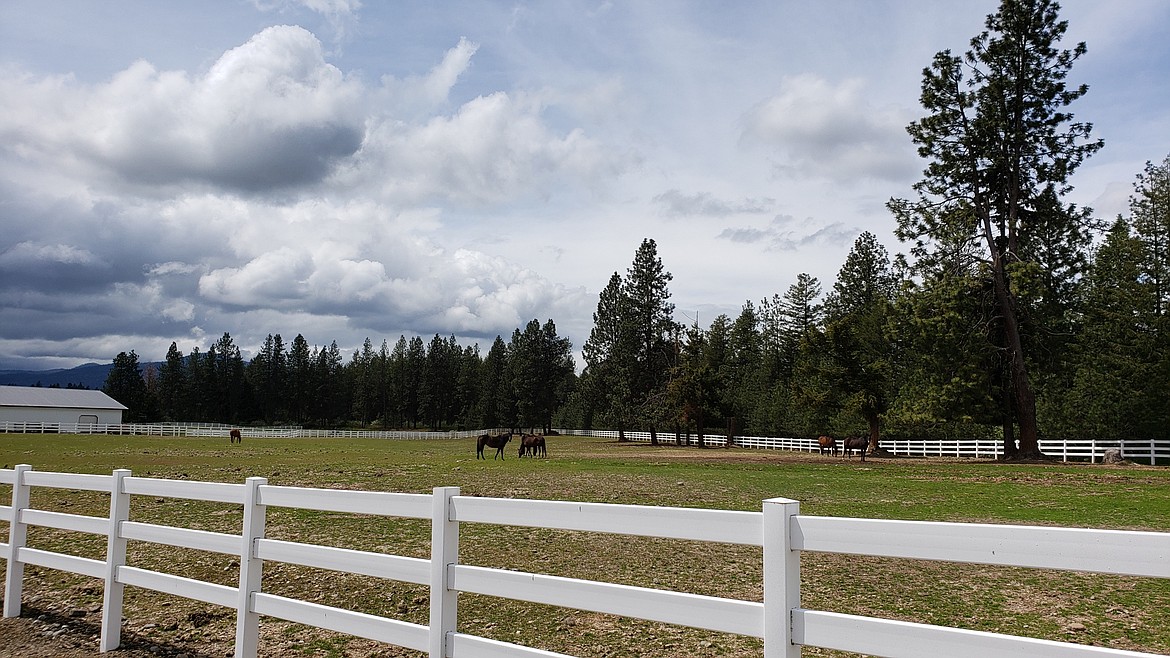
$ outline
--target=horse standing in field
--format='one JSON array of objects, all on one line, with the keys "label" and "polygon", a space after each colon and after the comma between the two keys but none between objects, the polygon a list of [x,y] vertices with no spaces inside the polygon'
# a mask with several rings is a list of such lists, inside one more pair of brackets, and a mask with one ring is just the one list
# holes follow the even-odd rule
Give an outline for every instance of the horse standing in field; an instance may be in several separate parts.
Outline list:
[{"label": "horse standing in field", "polygon": [[229,433],[229,439],[231,444],[238,443],[242,443],[242,435],[240,429],[232,429]]},{"label": "horse standing in field", "polygon": [[523,434],[521,437],[519,451],[519,458],[527,454],[534,457],[538,456],[547,457],[546,449],[545,436],[539,435]]},{"label": "horse standing in field", "polygon": [[512,434],[508,433],[494,436],[487,434],[480,435],[477,440],[477,459],[486,459],[484,452],[485,447],[495,448],[497,451],[493,459],[497,458],[504,459],[504,449],[506,445],[512,438]]},{"label": "horse standing in field", "polygon": [[825,454],[826,450],[833,456],[837,456],[838,452],[838,445],[836,441],[832,436],[822,435],[817,438],[820,454]]},{"label": "horse standing in field", "polygon": [[860,437],[850,437],[843,440],[843,451],[851,458],[853,449],[858,450],[863,463],[869,443],[869,439]]}]

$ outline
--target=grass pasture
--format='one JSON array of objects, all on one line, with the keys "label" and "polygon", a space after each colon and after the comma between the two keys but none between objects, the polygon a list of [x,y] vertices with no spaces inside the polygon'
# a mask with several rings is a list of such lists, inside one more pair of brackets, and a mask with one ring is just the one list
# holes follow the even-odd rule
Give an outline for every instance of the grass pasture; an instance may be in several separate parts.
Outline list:
[{"label": "grass pasture", "polygon": [[[127,467],[134,475],[238,483],[250,476],[266,476],[270,484],[426,493],[436,486],[459,485],[462,494],[759,511],[763,499],[779,496],[798,499],[803,514],[1170,531],[1170,469],[1128,465],[1010,464],[936,459],[857,459],[765,451],[656,447],[577,437],[549,437],[549,459],[518,459],[512,442],[505,461],[476,461],[474,440],[247,439],[239,446],[222,439],[118,436],[0,435],[0,467],[29,463],[37,470],[104,474]],[[1170,654],[1170,580],[1161,580],[845,556],[805,554],[801,597],[806,607],[1166,654]],[[467,524],[461,527],[461,562],[751,600],[762,598],[759,548]],[[578,656],[759,656],[762,646],[755,639],[465,594],[460,599],[460,630]],[[149,642],[191,656],[229,656],[235,631],[233,611],[135,588],[126,589],[126,642]],[[264,591],[426,624],[428,592],[417,586],[274,563],[265,564]],[[267,537],[420,557],[429,556],[429,526],[426,522],[269,508]],[[261,625],[262,656],[416,656],[413,652],[266,618]],[[24,600],[29,608],[92,622],[102,599],[100,581],[28,566]],[[127,563],[235,587],[239,566],[231,557],[133,542]],[[130,519],[238,534],[242,515],[239,506],[134,497]],[[108,514],[108,495],[36,488],[32,504],[39,509],[102,516]],[[28,545],[100,559],[104,556],[105,538],[31,527]],[[808,648],[806,656],[841,655]],[[0,485],[0,500],[9,501],[10,487]]]}]

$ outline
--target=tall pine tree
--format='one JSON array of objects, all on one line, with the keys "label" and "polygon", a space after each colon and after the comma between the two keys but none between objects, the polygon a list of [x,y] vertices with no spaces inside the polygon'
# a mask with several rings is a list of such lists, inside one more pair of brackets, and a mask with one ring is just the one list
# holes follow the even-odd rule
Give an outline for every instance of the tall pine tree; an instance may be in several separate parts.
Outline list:
[{"label": "tall pine tree", "polygon": [[[1065,81],[1074,62],[1087,51],[1083,42],[1066,51],[1058,48],[1068,23],[1058,20],[1059,5],[1051,0],[1003,0],[997,12],[987,17],[986,30],[974,38],[963,57],[940,51],[923,74],[921,101],[929,115],[907,127],[920,155],[930,161],[920,182],[915,185],[918,201],[891,200],[889,207],[898,219],[898,238],[913,242],[917,252],[930,252],[934,246],[953,243],[958,235],[965,246],[980,246],[1001,328],[999,349],[1005,357],[1005,412],[1019,428],[1019,457],[1040,457],[1036,402],[1022,327],[1027,309],[1022,306],[1013,277],[1017,271],[1041,266],[1022,244],[1043,204],[1068,192],[1068,179],[1084,159],[1103,146],[1100,141],[1090,141],[1091,125],[1075,122],[1065,108],[1087,92],[1087,86],[1068,87]],[[1078,221],[1084,217],[1070,208],[1044,216],[1050,221]],[[1005,436],[1005,456],[1017,456],[1015,443]]]}]

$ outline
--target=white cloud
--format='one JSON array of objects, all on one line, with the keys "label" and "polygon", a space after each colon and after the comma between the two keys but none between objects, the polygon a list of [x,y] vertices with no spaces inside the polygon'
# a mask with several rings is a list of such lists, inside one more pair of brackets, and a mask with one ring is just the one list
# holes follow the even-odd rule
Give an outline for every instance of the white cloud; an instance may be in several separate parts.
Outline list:
[{"label": "white cloud", "polygon": [[159,312],[164,318],[173,322],[180,322],[184,323],[191,322],[195,316],[195,305],[188,301],[183,299],[177,299],[165,302],[165,305]]},{"label": "white cloud", "polygon": [[834,85],[812,73],[785,78],[778,92],[754,107],[744,116],[741,142],[747,145],[763,145],[776,151],[781,156],[776,166],[778,172],[788,176],[819,177],[845,182],[862,178],[885,180],[901,180],[914,171],[915,154],[904,128],[915,116],[907,111],[875,106],[863,82],[856,79]]},{"label": "white cloud", "polygon": [[599,174],[616,172],[622,168],[621,158],[610,157],[599,144],[577,129],[563,136],[555,134],[542,119],[543,104],[536,97],[498,92],[466,102],[454,115],[434,117],[419,125],[403,125],[392,120],[382,121],[372,130],[354,168],[343,177],[354,184],[369,183],[380,185],[386,198],[405,205],[447,200],[471,206],[502,203],[518,198],[547,196],[556,185],[579,186],[578,179],[590,180]]},{"label": "white cloud", "polygon": [[412,75],[400,79],[390,75],[382,75],[380,88],[372,91],[372,104],[381,109],[381,116],[404,125],[425,121],[437,113],[448,111],[450,92],[469,69],[473,58],[480,45],[462,36],[456,45],[447,51],[440,62],[423,75]]},{"label": "white cloud", "polygon": [[480,46],[469,41],[465,38],[460,38],[458,45],[447,52],[442,62],[433,69],[428,76],[423,79],[422,85],[425,91],[425,97],[436,105],[446,101],[450,91],[460,76],[469,67],[472,57]]},{"label": "white cloud", "polygon": [[171,185],[194,182],[244,191],[260,191],[316,183],[328,174],[338,159],[352,154],[360,147],[363,130],[362,88],[326,62],[318,40],[301,27],[277,26],[265,29],[243,45],[224,53],[202,77],[178,71],[160,71],[146,61],[138,61],[104,84],[83,87],[67,77],[38,79],[10,72],[0,80],[0,94],[13,100],[2,104],[4,117],[0,119],[0,135],[12,136],[11,154],[44,166],[85,166],[135,185]]},{"label": "white cloud", "polygon": [[12,268],[34,266],[53,263],[66,265],[103,266],[104,262],[88,250],[69,245],[57,243],[53,244],[38,244],[30,242],[21,242],[0,253],[0,268]]}]

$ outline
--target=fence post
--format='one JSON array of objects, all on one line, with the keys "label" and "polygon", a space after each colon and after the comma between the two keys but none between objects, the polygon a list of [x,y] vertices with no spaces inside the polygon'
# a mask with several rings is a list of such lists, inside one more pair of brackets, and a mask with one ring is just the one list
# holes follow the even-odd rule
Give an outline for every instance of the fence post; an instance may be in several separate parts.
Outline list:
[{"label": "fence post", "polygon": [[243,514],[243,523],[240,565],[235,651],[235,658],[255,658],[258,654],[259,615],[252,610],[251,595],[261,590],[263,567],[263,561],[255,557],[256,541],[264,536],[266,516],[266,507],[259,502],[259,487],[268,483],[265,477],[251,477],[246,480]]},{"label": "fence post", "polygon": [[15,478],[12,487],[12,518],[9,529],[9,555],[6,572],[3,617],[18,617],[20,613],[24,564],[18,560],[18,551],[27,544],[27,525],[21,521],[22,512],[30,506],[30,488],[25,482],[25,474],[33,468],[27,464],[15,465]]},{"label": "fence post", "polygon": [[799,501],[782,498],[774,498],[763,501],[763,548],[764,658],[800,658],[802,647],[792,642],[792,610],[800,608],[800,551],[794,550],[791,533],[793,517],[799,514]]},{"label": "fence post", "polygon": [[1156,465],[1156,450],[1155,441],[1152,437],[1150,440],[1150,465],[1152,466]]},{"label": "fence post", "polygon": [[430,606],[428,657],[433,658],[445,658],[448,636],[456,631],[457,621],[458,592],[449,587],[450,568],[458,563],[459,543],[459,522],[451,520],[451,499],[459,494],[459,487],[437,487],[433,489],[432,510]]},{"label": "fence post", "polygon": [[127,541],[120,536],[121,524],[129,519],[130,495],[124,492],[123,480],[130,475],[131,471],[127,469],[118,469],[113,471],[110,505],[109,526],[106,555],[106,566],[100,634],[100,651],[104,653],[119,648],[120,642],[121,624],[123,609],[124,585],[117,580],[119,567],[125,565],[126,559]]}]

